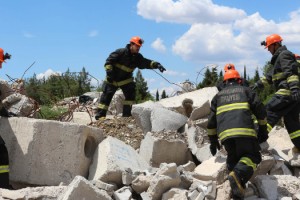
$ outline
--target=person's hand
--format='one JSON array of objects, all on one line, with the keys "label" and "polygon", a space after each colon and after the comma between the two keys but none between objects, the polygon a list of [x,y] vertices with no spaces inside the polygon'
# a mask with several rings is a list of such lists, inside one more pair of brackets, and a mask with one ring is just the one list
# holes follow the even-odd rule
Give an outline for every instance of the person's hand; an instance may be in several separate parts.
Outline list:
[{"label": "person's hand", "polygon": [[258,134],[258,140],[259,144],[263,143],[263,142],[267,141],[268,137],[267,125],[259,125]]},{"label": "person's hand", "polygon": [[157,68],[159,69],[162,74],[163,72],[167,70],[159,63]]},{"label": "person's hand", "polygon": [[154,68],[156,69],[160,69],[158,70],[162,73],[167,70],[158,62],[154,62]]},{"label": "person's hand", "polygon": [[2,107],[0,110],[0,116],[3,117],[10,117],[10,115],[6,108],[3,106]]},{"label": "person's hand", "polygon": [[210,147],[210,151],[213,156],[216,154],[218,148],[219,151],[221,147],[218,141],[212,141],[214,142],[211,141]]},{"label": "person's hand", "polygon": [[300,101],[300,89],[298,88],[293,89],[291,90],[291,94],[292,100],[296,101]]}]

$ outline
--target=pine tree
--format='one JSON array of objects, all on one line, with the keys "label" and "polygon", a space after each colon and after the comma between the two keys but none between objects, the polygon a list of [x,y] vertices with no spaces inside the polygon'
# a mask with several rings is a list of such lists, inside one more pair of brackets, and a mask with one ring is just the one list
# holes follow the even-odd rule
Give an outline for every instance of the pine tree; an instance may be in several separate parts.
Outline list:
[{"label": "pine tree", "polygon": [[156,101],[159,101],[159,93],[157,89],[156,94]]},{"label": "pine tree", "polygon": [[167,91],[163,90],[161,95],[161,99],[167,98],[168,96],[167,97],[166,92]]},{"label": "pine tree", "polygon": [[138,103],[143,102],[150,99],[154,99],[153,98],[149,92],[148,93],[148,88],[147,83],[143,77],[141,71],[142,70],[138,70],[136,74],[135,80],[136,86],[136,102]]}]

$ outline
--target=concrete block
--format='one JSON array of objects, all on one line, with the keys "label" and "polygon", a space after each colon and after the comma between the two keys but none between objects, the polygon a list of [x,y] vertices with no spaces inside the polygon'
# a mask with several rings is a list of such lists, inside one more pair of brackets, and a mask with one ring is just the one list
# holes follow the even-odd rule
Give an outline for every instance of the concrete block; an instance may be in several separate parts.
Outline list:
[{"label": "concrete block", "polygon": [[196,167],[194,171],[198,176],[198,179],[201,180],[207,181],[211,180],[216,181],[218,185],[222,183],[226,180],[227,176],[226,162],[226,158],[220,157],[211,157],[210,159],[205,161]]},{"label": "concrete block", "polygon": [[169,130],[176,131],[180,128],[187,122],[188,118],[185,116],[176,112],[169,110],[165,108],[159,108],[157,107],[153,109],[151,113],[151,124],[152,126],[151,131],[158,132],[156,131]]},{"label": "concrete block", "polygon": [[151,132],[148,132],[145,137],[141,142],[139,153],[141,157],[143,157],[148,164],[154,167],[158,167],[161,163],[175,163],[178,165],[184,164],[188,162],[191,157],[190,154],[191,154],[185,142],[181,140],[167,140],[158,138],[152,135]]},{"label": "concrete block", "polygon": [[72,182],[71,182],[66,191],[66,192],[59,197],[58,200],[64,200],[87,199],[91,199],[112,200],[112,198],[103,190],[101,190],[96,187],[91,183],[84,178],[80,176],[76,176]]},{"label": "concrete block", "polygon": [[143,192],[147,191],[147,190],[150,185],[150,181],[151,183],[152,176],[139,175],[138,177],[133,180],[131,186],[134,191],[139,194],[143,193]]},{"label": "concrete block", "polygon": [[8,149],[10,162],[10,180],[13,182],[18,182],[36,185],[57,185],[61,183],[70,183],[76,175],[87,176],[89,168],[93,155],[98,144],[104,137],[101,129],[75,124],[55,121],[26,118],[0,118],[0,133],[6,143]]},{"label": "concrete block", "polygon": [[124,187],[123,187],[113,193],[113,196],[115,200],[131,200],[132,198],[131,199],[132,195],[132,189],[130,187],[126,186]]},{"label": "concrete block", "polygon": [[145,160],[130,146],[126,144],[122,141],[109,136],[101,142],[98,146],[96,150],[94,155],[93,162],[90,166],[89,180],[100,180],[108,183],[112,182],[118,185],[122,185],[122,172],[129,168],[134,173],[140,171],[146,170],[149,166]]}]

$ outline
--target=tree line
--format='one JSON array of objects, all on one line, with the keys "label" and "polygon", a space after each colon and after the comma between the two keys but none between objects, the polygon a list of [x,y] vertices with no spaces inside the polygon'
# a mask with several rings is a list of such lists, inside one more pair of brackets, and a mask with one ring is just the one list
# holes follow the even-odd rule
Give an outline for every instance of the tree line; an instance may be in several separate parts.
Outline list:
[{"label": "tree line", "polygon": [[[70,97],[76,97],[81,95],[87,92],[96,91],[102,92],[102,85],[94,86],[91,82],[94,77],[89,74],[83,66],[81,72],[71,72],[68,68],[66,72],[59,74],[53,74],[47,78],[44,77],[40,79],[37,78],[36,74],[29,78],[25,79],[25,88],[27,96],[31,97],[35,100],[41,105],[51,105],[65,98]],[[134,78],[136,83],[136,102],[139,103],[149,100],[154,100],[154,98],[150,93],[148,89],[147,83],[142,75],[141,70],[138,70]],[[158,90],[157,92],[155,101],[158,100],[162,98],[166,98],[167,96],[165,91],[163,91],[160,98],[159,97]]]},{"label": "tree line", "polygon": [[[84,66],[80,72],[71,72],[68,68],[66,72],[59,74],[53,74],[47,78],[38,79],[35,73],[31,78],[25,79],[25,88],[28,96],[32,98],[37,101],[41,105],[51,105],[65,98],[70,97],[76,97],[81,95],[87,92],[94,91],[102,91],[102,85],[95,86],[90,83],[93,78],[84,68]],[[157,101],[164,98],[169,97],[164,89],[160,95],[158,89],[156,92],[155,97],[150,94],[149,89],[147,83],[142,75],[141,70],[138,70],[134,78],[136,85],[136,102],[141,103],[150,100]],[[197,89],[208,87],[216,86],[218,82],[223,81],[223,70],[218,73],[216,68],[207,68],[204,74],[203,80],[197,85]],[[244,66],[243,78],[248,81],[251,86],[253,84],[260,79],[258,68],[255,71],[254,77],[250,78],[246,71],[246,66]],[[262,100],[266,101],[270,95],[274,93],[274,90],[272,86],[267,86],[263,91],[258,91],[259,95]],[[270,69],[270,66],[267,62],[263,68],[264,73]]]}]

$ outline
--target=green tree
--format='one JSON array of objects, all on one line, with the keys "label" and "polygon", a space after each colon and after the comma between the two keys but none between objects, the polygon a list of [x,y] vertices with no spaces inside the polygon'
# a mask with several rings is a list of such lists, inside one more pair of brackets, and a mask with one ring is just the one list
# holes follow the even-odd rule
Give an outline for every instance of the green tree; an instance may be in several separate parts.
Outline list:
[{"label": "green tree", "polygon": [[218,80],[217,68],[213,68],[211,72],[209,68],[207,68],[204,75],[204,78],[201,83],[199,83],[197,87],[198,89],[201,88],[215,86]]},{"label": "green tree", "polygon": [[135,80],[136,86],[136,99],[135,99],[137,103],[140,103],[150,99],[152,100],[153,98],[149,92],[148,89],[147,83],[143,77],[141,71],[142,70],[138,70],[136,74]]},{"label": "green tree", "polygon": [[159,101],[159,93],[157,89],[156,94],[156,101]]},{"label": "green tree", "polygon": [[161,99],[168,98],[168,95],[167,97],[166,92],[167,91],[163,90],[161,95]]}]

